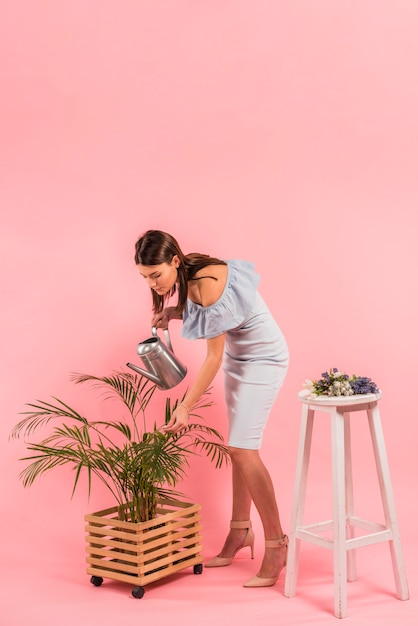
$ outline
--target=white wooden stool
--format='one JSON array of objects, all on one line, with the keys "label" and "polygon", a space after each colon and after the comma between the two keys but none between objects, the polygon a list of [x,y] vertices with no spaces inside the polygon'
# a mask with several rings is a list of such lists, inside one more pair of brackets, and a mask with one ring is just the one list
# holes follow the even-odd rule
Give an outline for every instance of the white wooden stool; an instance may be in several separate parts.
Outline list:
[{"label": "white wooden stool", "polygon": [[[284,594],[288,597],[295,597],[300,553],[300,542],[305,541],[315,545],[333,550],[334,572],[334,613],[337,618],[347,617],[347,581],[354,581],[356,576],[355,549],[380,542],[389,542],[395,580],[397,598],[407,600],[409,595],[387,457],[378,404],[382,393],[335,397],[312,397],[305,391],[298,393],[298,399],[303,403],[293,505],[289,534],[289,544]],[[350,413],[366,410],[375,459],[385,520],[384,525],[354,516],[350,426]],[[315,411],[329,413],[331,419],[333,512],[331,520],[303,526],[304,508]],[[366,533],[356,537],[354,531],[356,527]],[[331,540],[320,533],[331,531]]]}]

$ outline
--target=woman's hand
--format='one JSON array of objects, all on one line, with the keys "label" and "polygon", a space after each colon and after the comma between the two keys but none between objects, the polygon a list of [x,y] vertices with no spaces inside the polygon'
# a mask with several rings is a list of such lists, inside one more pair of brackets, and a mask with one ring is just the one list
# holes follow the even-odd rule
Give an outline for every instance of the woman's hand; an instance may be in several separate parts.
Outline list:
[{"label": "woman's hand", "polygon": [[175,433],[187,427],[189,418],[189,410],[186,405],[181,403],[176,408],[173,412],[170,419],[168,423],[161,427],[160,430],[165,433]]},{"label": "woman's hand", "polygon": [[160,328],[164,330],[168,328],[169,321],[172,319],[181,319],[181,316],[177,312],[175,306],[166,307],[163,311],[155,314],[152,319],[152,327]]}]

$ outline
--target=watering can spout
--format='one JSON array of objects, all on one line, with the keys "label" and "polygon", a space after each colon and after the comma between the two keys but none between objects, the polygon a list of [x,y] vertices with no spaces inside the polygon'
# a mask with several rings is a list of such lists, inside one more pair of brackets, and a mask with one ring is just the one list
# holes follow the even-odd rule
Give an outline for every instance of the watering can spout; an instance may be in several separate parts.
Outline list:
[{"label": "watering can spout", "polygon": [[126,365],[130,368],[137,372],[139,374],[147,378],[159,387],[161,385],[161,381],[157,376],[146,370],[139,367],[129,362]]}]

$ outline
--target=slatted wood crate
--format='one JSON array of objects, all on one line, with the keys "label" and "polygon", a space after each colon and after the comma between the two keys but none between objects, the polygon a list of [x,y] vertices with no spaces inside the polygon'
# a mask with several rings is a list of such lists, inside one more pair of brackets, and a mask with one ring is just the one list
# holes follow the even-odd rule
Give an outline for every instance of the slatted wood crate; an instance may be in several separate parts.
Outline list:
[{"label": "slatted wood crate", "polygon": [[85,516],[86,526],[87,573],[92,575],[93,584],[100,585],[103,578],[113,579],[142,586],[163,578],[188,567],[193,567],[195,573],[201,573],[203,558],[201,554],[202,546],[200,505],[171,500],[160,500],[157,509],[157,516],[150,521],[139,523],[124,522],[117,519],[117,506]]}]

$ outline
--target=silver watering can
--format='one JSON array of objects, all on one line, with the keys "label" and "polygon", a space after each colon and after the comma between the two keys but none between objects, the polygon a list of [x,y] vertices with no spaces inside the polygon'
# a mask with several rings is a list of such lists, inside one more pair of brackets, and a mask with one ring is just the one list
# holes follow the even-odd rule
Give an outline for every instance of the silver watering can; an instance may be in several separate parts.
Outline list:
[{"label": "silver watering can", "polygon": [[172,347],[169,330],[164,328],[164,333],[167,345],[158,337],[156,327],[152,327],[152,337],[140,342],[137,347],[137,353],[140,357],[146,369],[143,369],[131,363],[127,363],[127,366],[153,382],[161,389],[166,390],[175,386],[183,380],[187,372],[187,368],[175,357]]}]

